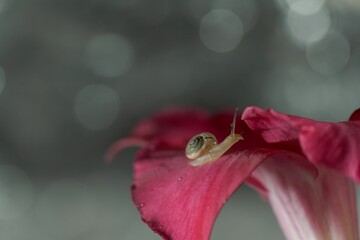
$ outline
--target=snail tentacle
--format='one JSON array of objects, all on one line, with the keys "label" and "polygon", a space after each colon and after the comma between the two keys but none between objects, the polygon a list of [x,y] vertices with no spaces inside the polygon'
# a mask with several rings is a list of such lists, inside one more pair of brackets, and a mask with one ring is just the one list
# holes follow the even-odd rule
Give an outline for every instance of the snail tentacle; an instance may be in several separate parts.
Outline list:
[{"label": "snail tentacle", "polygon": [[228,137],[225,138],[224,141],[217,145],[216,137],[212,134],[208,132],[201,133],[197,135],[190,139],[186,147],[185,153],[187,157],[191,160],[193,160],[188,163],[193,166],[200,166],[214,161],[220,158],[224,154],[236,143],[240,140],[244,140],[241,134],[235,134],[235,128],[237,109],[236,109],[234,114],[233,121],[231,125],[231,131]]}]

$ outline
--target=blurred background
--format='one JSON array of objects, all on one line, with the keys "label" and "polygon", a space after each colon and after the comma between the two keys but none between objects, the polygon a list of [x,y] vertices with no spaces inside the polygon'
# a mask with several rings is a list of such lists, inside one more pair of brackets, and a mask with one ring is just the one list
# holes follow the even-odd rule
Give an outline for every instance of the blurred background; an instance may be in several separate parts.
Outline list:
[{"label": "blurred background", "polygon": [[[0,0],[0,229],[0,240],[71,240],[160,239],[142,223],[130,199],[132,165],[135,149],[124,150],[111,165],[103,162],[104,151],[116,140],[130,133],[131,128],[141,119],[167,106],[197,106],[211,111],[238,106],[242,108],[251,105],[274,108],[279,111],[329,121],[346,120],[354,109],[360,107],[360,27],[360,3],[356,0],[183,0]],[[268,205],[252,190],[243,186],[225,206],[215,225],[212,239],[280,240],[284,238]]]}]

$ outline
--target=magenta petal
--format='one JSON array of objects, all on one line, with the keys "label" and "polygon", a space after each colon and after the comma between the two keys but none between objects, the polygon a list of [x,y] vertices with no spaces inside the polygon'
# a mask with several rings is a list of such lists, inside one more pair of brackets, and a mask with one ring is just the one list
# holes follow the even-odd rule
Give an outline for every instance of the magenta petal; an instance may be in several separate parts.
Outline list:
[{"label": "magenta petal", "polygon": [[[196,134],[205,131],[213,132],[219,141],[229,134],[232,112],[226,112],[210,117],[203,111],[175,109],[167,110],[140,123],[129,138],[119,142],[110,150],[110,156],[128,144],[140,144],[142,148],[137,155],[134,166],[134,180],[132,188],[132,197],[143,219],[151,228],[165,239],[184,240],[204,240],[209,239],[214,222],[223,204],[246,179],[267,198],[272,206],[288,239],[319,239],[344,240],[357,239],[354,189],[347,178],[336,172],[314,164],[321,163],[341,170],[354,177],[358,177],[359,146],[360,126],[358,121],[334,124],[330,123],[320,123],[313,120],[277,113],[271,109],[266,111],[253,107],[245,109],[242,117],[245,121],[238,121],[236,130],[244,136],[244,140],[236,144],[220,159],[200,167],[193,167],[189,165],[184,153],[187,141]],[[262,160],[272,157],[259,166]],[[356,113],[351,121],[357,119]]]},{"label": "magenta petal", "polygon": [[233,116],[233,111],[228,111],[209,116],[202,111],[194,110],[173,109],[164,111],[159,114],[140,123],[129,138],[121,140],[110,149],[109,156],[113,156],[117,151],[125,146],[135,143],[143,145],[142,149],[137,154],[134,165],[134,179],[132,187],[132,196],[144,222],[165,239],[194,240],[202,240],[209,239],[214,222],[222,206],[231,195],[245,180],[261,161],[277,150],[266,150],[261,147],[265,144],[262,139],[252,132],[243,121],[238,121],[236,125],[236,132],[241,132],[245,139],[232,147],[224,156],[212,163],[199,167],[193,167],[189,165],[189,160],[185,156],[185,147],[190,138],[199,133],[206,131],[212,132],[221,142],[230,132],[230,126]]},{"label": "magenta petal", "polygon": [[[319,122],[312,120],[294,116],[278,113],[272,110],[264,110],[254,107],[249,107],[244,112],[242,117],[251,129],[260,134],[267,143],[278,144],[273,146],[277,148],[285,149],[300,152],[306,156],[308,160],[316,164],[322,164],[340,170],[347,175],[350,176],[360,183],[360,121],[356,121],[359,117],[360,113],[359,109],[353,113],[350,122],[332,123]],[[295,148],[300,146],[299,151]]]},{"label": "magenta petal", "polygon": [[117,153],[121,151],[126,148],[131,147],[144,147],[147,145],[147,141],[137,138],[132,138],[131,137],[127,138],[121,139],[115,142],[107,151],[105,155],[105,159],[107,162],[111,162],[113,160]]},{"label": "magenta petal", "polygon": [[184,240],[202,240],[209,239],[214,222],[221,208],[225,202],[255,168],[260,162],[271,154],[271,150],[261,150],[228,154],[215,162],[199,167],[192,167],[188,165],[188,159],[185,158],[183,151],[154,151],[142,150],[138,156],[135,163],[134,183],[132,189],[132,196],[141,214],[143,221],[147,223],[151,228],[165,239]]},{"label": "magenta petal", "polygon": [[261,183],[267,190],[267,198],[275,213],[282,229],[289,240],[325,239],[330,240],[354,240],[358,239],[356,202],[355,189],[351,181],[342,174],[328,168],[320,168],[318,174],[314,175],[314,167],[304,158],[296,154],[290,154],[286,155],[276,155],[265,161],[253,172],[252,177]]},{"label": "magenta petal", "polygon": [[301,125],[314,123],[315,121],[309,119],[288,115],[276,112],[272,109],[265,110],[255,107],[247,107],[243,113],[242,118],[251,129],[259,133],[263,137],[266,142],[271,143],[276,143],[290,141],[298,139],[299,130],[298,126]]},{"label": "magenta petal", "polygon": [[144,120],[139,123],[134,130],[132,134],[132,137],[143,139],[148,141],[157,140],[155,141],[162,140],[177,143],[184,141],[188,141],[194,134],[194,133],[198,133],[210,128],[209,123],[210,125],[208,114],[201,110],[195,109],[169,108],[164,110],[163,110],[150,118]]},{"label": "magenta petal", "polygon": [[358,109],[352,113],[351,118],[350,116],[350,121],[353,121],[360,120],[360,108]]},{"label": "magenta petal", "polygon": [[300,142],[304,153],[310,161],[316,164],[324,164],[333,168],[338,169],[355,179],[360,184],[360,121],[351,121],[353,122],[335,123],[319,123],[312,125],[301,127]]}]

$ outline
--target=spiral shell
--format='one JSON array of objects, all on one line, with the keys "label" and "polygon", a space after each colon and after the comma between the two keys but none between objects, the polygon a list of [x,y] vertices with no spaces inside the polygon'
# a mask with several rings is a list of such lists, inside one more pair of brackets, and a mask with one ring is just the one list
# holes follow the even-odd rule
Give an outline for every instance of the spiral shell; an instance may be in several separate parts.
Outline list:
[{"label": "spiral shell", "polygon": [[196,167],[197,166],[201,166],[205,164],[210,163],[217,160],[227,152],[233,145],[239,141],[244,139],[242,135],[235,133],[235,127],[238,108],[236,108],[234,113],[233,120],[231,126],[231,132],[221,143],[217,144],[217,141],[214,135],[208,132],[201,133],[191,138],[186,147],[185,151],[186,157],[190,159],[189,165]]},{"label": "spiral shell", "polygon": [[216,138],[213,134],[206,132],[199,134],[190,139],[186,147],[186,156],[190,159],[195,159],[202,155],[207,153],[217,142]]}]

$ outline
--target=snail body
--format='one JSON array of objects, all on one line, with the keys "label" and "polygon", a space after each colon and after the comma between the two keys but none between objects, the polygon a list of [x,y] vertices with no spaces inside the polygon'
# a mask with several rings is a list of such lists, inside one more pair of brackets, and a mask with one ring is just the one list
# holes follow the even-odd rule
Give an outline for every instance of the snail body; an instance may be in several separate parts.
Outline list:
[{"label": "snail body", "polygon": [[234,116],[230,135],[225,138],[222,142],[218,144],[215,136],[208,132],[201,133],[197,135],[190,139],[186,147],[185,153],[187,158],[191,160],[189,163],[192,166],[200,166],[214,161],[218,159],[223,155],[236,143],[240,140],[244,140],[241,134],[235,134],[235,127],[237,108],[234,115]]}]

